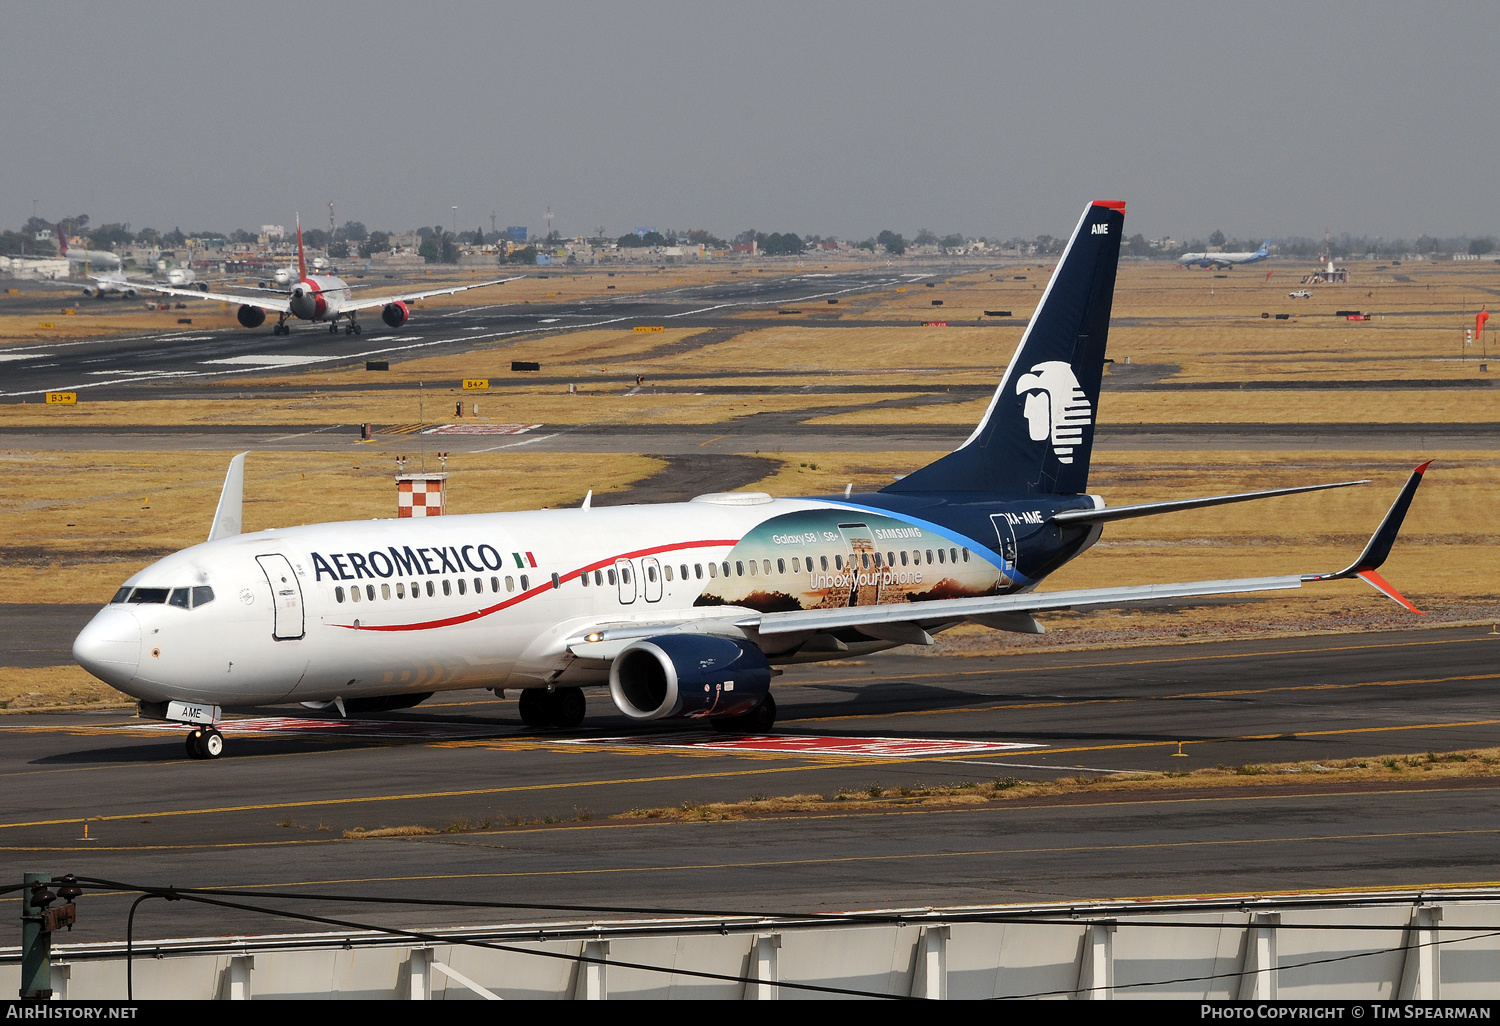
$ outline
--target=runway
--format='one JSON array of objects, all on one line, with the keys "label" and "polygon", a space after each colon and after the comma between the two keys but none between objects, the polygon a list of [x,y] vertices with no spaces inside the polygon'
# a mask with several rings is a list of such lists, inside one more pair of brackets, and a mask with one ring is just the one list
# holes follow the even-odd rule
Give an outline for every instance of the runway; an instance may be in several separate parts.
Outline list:
[{"label": "runway", "polygon": [[[4,348],[5,381],[0,401],[16,401],[50,391],[85,390],[91,399],[169,398],[213,382],[248,378],[274,370],[315,368],[323,370],[357,366],[370,359],[396,360],[463,352],[480,343],[494,344],[543,333],[658,323],[675,327],[757,327],[743,315],[765,312],[769,324],[783,324],[774,310],[787,304],[841,301],[933,277],[933,273],[858,270],[831,274],[754,277],[603,299],[553,303],[505,302],[503,285],[495,287],[490,301],[457,308],[418,306],[407,327],[388,330],[378,318],[363,320],[364,335],[331,334],[322,325],[293,322],[290,336],[272,336],[269,323],[257,330],[196,330],[191,327],[93,339],[67,339],[10,346]],[[858,327],[882,322],[858,321]]]},{"label": "runway", "polygon": [[[794,668],[778,681],[777,742],[724,745],[722,735],[630,724],[596,691],[584,729],[563,737],[522,729],[514,701],[468,692],[438,697],[413,710],[345,724],[285,718],[299,710],[257,709],[230,730],[226,757],[212,763],[186,760],[178,732],[113,713],[10,716],[0,721],[6,794],[0,844],[18,868],[80,873],[119,881],[516,902],[780,912],[1000,901],[1467,883],[1500,880],[1493,809],[1500,778],[1432,779],[1402,767],[1363,781],[1320,782],[1317,772],[1154,791],[1088,791],[1019,801],[945,807],[903,797],[870,811],[847,811],[830,800],[811,813],[772,813],[723,822],[622,816],[632,811],[797,794],[901,794],[901,788],[1001,779],[1106,778],[1117,773],[1438,752],[1500,745],[1500,713],[1492,699],[1500,676],[1500,642],[1480,628],[1461,628],[971,658],[886,654],[850,663]],[[156,902],[136,925],[147,937],[289,928],[247,912],[215,912]],[[501,920],[562,912],[462,912],[362,907],[333,901],[317,911],[388,923]],[[93,895],[82,900],[75,940],[121,937],[125,898]],[[345,830],[413,827],[433,832],[345,840]]]}]

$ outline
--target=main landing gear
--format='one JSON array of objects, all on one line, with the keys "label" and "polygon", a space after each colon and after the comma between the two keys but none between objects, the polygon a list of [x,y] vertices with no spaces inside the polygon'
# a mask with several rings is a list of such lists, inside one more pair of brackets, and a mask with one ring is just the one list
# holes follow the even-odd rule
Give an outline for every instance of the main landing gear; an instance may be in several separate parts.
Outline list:
[{"label": "main landing gear", "polygon": [[776,706],[773,698],[768,693],[759,705],[747,712],[737,716],[713,718],[709,721],[714,730],[725,733],[759,734],[768,732],[774,724],[776,716]]},{"label": "main landing gear", "polygon": [[523,724],[534,729],[554,729],[569,730],[576,729],[583,721],[586,711],[586,699],[581,688],[573,687],[563,687],[550,691],[540,688],[530,688],[522,690],[519,701],[519,711]]},{"label": "main landing gear", "polygon": [[222,754],[224,747],[223,734],[213,727],[196,727],[186,736],[185,745],[188,756],[195,759],[216,759]]},{"label": "main landing gear", "polygon": [[290,327],[286,324],[287,314],[282,314],[277,324],[273,326],[273,335],[281,336],[290,334]]},{"label": "main landing gear", "polygon": [[352,334],[357,336],[362,334],[362,329],[358,322],[351,317],[348,324],[345,329],[345,334],[348,335]]}]

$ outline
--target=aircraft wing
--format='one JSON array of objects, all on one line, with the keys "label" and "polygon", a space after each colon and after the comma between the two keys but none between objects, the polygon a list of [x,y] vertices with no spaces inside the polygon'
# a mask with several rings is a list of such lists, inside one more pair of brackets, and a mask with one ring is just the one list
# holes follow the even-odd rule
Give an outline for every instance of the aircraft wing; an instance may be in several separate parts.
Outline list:
[{"label": "aircraft wing", "polygon": [[360,310],[384,306],[394,302],[409,302],[440,295],[451,295],[474,289],[505,283],[525,277],[525,275],[518,275],[507,278],[466,285],[361,299],[351,302],[344,302],[341,306],[342,310]]},{"label": "aircraft wing", "polygon": [[185,298],[223,302],[252,306],[284,313],[290,313],[290,303],[288,298],[264,298],[242,295],[213,293],[156,284],[136,283],[135,287],[160,294]]},{"label": "aircraft wing", "polygon": [[604,624],[576,632],[565,645],[578,658],[611,659],[630,641],[658,634],[682,632],[729,633],[736,629],[750,635],[816,634],[852,628],[872,639],[908,644],[932,645],[930,630],[942,630],[966,621],[1018,633],[1044,633],[1033,613],[1069,609],[1134,607],[1169,600],[1298,589],[1305,583],[1357,577],[1416,614],[1421,612],[1376,572],[1389,553],[1430,460],[1416,468],[1358,558],[1342,571],[1068,590],[888,604],[761,613],[747,610],[738,614],[724,607],[703,610],[702,619]]}]

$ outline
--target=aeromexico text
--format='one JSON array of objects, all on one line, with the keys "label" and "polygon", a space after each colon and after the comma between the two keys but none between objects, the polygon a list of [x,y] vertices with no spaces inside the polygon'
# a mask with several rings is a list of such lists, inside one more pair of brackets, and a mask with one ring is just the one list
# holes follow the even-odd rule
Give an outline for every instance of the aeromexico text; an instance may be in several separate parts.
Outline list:
[{"label": "aeromexico text", "polygon": [[334,553],[327,557],[317,552],[312,553],[316,581],[321,581],[325,573],[330,579],[347,581],[365,578],[389,578],[393,576],[436,575],[451,573],[497,571],[504,568],[504,561],[499,551],[489,544],[431,547],[390,546],[385,550],[373,550],[366,553]]}]

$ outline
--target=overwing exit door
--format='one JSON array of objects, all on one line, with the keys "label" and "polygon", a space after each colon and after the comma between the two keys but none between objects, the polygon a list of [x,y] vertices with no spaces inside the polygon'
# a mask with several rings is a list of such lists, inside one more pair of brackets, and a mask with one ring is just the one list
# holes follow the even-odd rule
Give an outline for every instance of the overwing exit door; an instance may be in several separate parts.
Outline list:
[{"label": "overwing exit door", "polygon": [[642,587],[646,602],[655,602],[660,601],[663,595],[663,583],[662,572],[659,561],[654,557],[642,557],[641,562],[641,571],[643,576]]},{"label": "overwing exit door", "polygon": [[305,618],[300,583],[289,561],[282,554],[258,555],[257,560],[271,588],[273,603],[273,638],[280,640],[294,640],[302,638],[305,633]]}]

